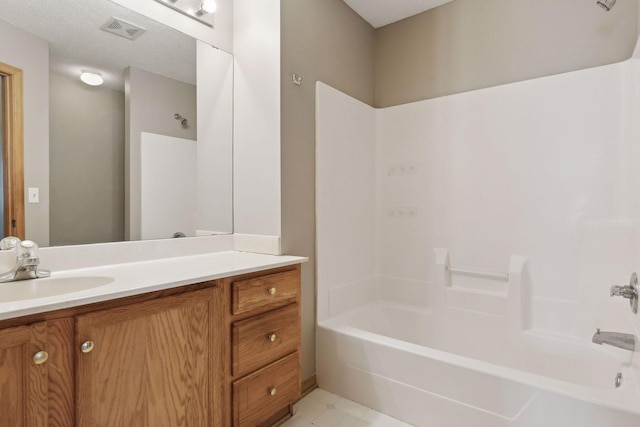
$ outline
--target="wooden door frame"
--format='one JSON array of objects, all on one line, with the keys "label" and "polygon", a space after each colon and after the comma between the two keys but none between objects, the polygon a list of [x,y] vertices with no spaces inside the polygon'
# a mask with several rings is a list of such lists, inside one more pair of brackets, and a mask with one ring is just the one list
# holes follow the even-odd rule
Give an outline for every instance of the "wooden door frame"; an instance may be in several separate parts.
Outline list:
[{"label": "wooden door frame", "polygon": [[4,188],[4,222],[3,227],[5,236],[14,236],[21,239],[25,239],[24,188],[24,161],[23,142],[24,138],[23,119],[23,74],[22,70],[7,64],[0,62],[0,75],[5,78],[2,79],[4,96],[2,100],[3,104],[2,149]]}]

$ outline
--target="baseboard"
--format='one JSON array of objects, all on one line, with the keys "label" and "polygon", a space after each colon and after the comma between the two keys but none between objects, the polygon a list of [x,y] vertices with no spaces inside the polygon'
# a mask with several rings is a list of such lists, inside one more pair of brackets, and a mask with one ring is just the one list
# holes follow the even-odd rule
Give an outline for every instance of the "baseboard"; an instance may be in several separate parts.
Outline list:
[{"label": "baseboard", "polygon": [[[300,399],[301,399],[315,389],[317,386],[316,376],[315,375],[301,382],[301,394]],[[293,408],[293,404],[289,406],[289,410],[287,414],[280,418],[274,423],[267,425],[272,425],[272,427],[277,427],[284,423],[292,417],[294,413]]]},{"label": "baseboard", "polygon": [[305,396],[318,387],[316,379],[316,375],[313,375],[313,376],[301,382],[301,398]]}]

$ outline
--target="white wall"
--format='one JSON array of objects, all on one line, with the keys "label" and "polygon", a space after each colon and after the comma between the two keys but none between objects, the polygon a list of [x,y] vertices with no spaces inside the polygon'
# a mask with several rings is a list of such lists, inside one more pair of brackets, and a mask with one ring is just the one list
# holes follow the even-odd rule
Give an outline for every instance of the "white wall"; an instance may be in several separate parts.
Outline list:
[{"label": "white wall", "polygon": [[[634,175],[634,164],[639,157],[637,115],[640,110],[639,67],[637,59],[621,63],[378,110],[376,120],[376,181],[336,195],[318,194],[318,271],[319,319],[326,311],[320,309],[329,288],[351,282],[361,270],[357,261],[363,249],[353,232],[372,219],[362,217],[369,206],[371,186],[376,190],[375,234],[376,246],[375,276],[382,278],[374,286],[394,284],[394,288],[381,291],[390,296],[408,291],[396,284],[407,281],[426,289],[433,288],[436,277],[434,248],[449,248],[452,266],[507,272],[511,254],[530,257],[532,328],[589,340],[596,327],[627,332],[640,322],[628,312],[626,299],[608,297],[610,285],[627,283],[629,274],[638,268],[640,225],[639,184]],[[359,115],[344,106],[355,102],[344,95],[329,97],[319,93],[318,154],[331,148],[334,157],[318,156],[318,181],[330,180],[321,187],[345,188],[353,176],[368,175],[371,164],[356,162],[363,154],[350,153],[350,170],[340,163],[342,157],[357,147],[358,138],[370,138],[363,128],[355,139],[345,123],[358,122]],[[337,258],[326,257],[323,241],[340,239],[339,232],[356,242],[342,243],[347,249]],[[326,214],[333,220],[333,230],[321,226]]]},{"label": "white wall", "polygon": [[280,0],[235,0],[234,5],[234,173],[234,233],[278,236],[281,234],[280,152]]},{"label": "white wall", "polygon": [[197,47],[197,104],[198,126],[197,132],[198,166],[198,229],[215,232],[233,232],[233,167],[232,163],[233,153],[233,56],[199,41]]},{"label": "white wall", "polygon": [[[23,70],[24,145],[24,152],[25,164],[24,170],[26,238],[34,240],[41,246],[49,246],[49,105],[48,101],[49,91],[49,51],[47,42],[18,28],[0,20],[0,40],[7,41],[0,50],[0,61]],[[27,190],[30,187],[38,187],[40,191],[40,204],[28,204]]]}]

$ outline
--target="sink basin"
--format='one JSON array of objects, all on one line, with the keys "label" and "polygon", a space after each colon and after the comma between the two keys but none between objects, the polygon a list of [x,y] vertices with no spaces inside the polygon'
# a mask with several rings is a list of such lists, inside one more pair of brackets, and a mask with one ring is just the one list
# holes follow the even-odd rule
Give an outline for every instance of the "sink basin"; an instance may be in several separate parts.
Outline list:
[{"label": "sink basin", "polygon": [[52,278],[45,278],[19,281],[0,284],[0,303],[2,303],[61,295],[69,293],[77,292],[102,286],[113,282],[113,278],[107,277],[96,276],[94,277]]}]

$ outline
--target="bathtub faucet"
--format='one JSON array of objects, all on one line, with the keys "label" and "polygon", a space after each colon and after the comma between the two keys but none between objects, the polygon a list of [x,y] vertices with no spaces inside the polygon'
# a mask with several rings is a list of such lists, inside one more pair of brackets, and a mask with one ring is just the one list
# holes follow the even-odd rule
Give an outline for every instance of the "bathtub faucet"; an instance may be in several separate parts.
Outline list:
[{"label": "bathtub faucet", "polygon": [[635,336],[632,334],[621,333],[615,332],[602,332],[598,328],[592,339],[592,342],[601,345],[606,344],[631,351],[634,351],[635,347]]}]

